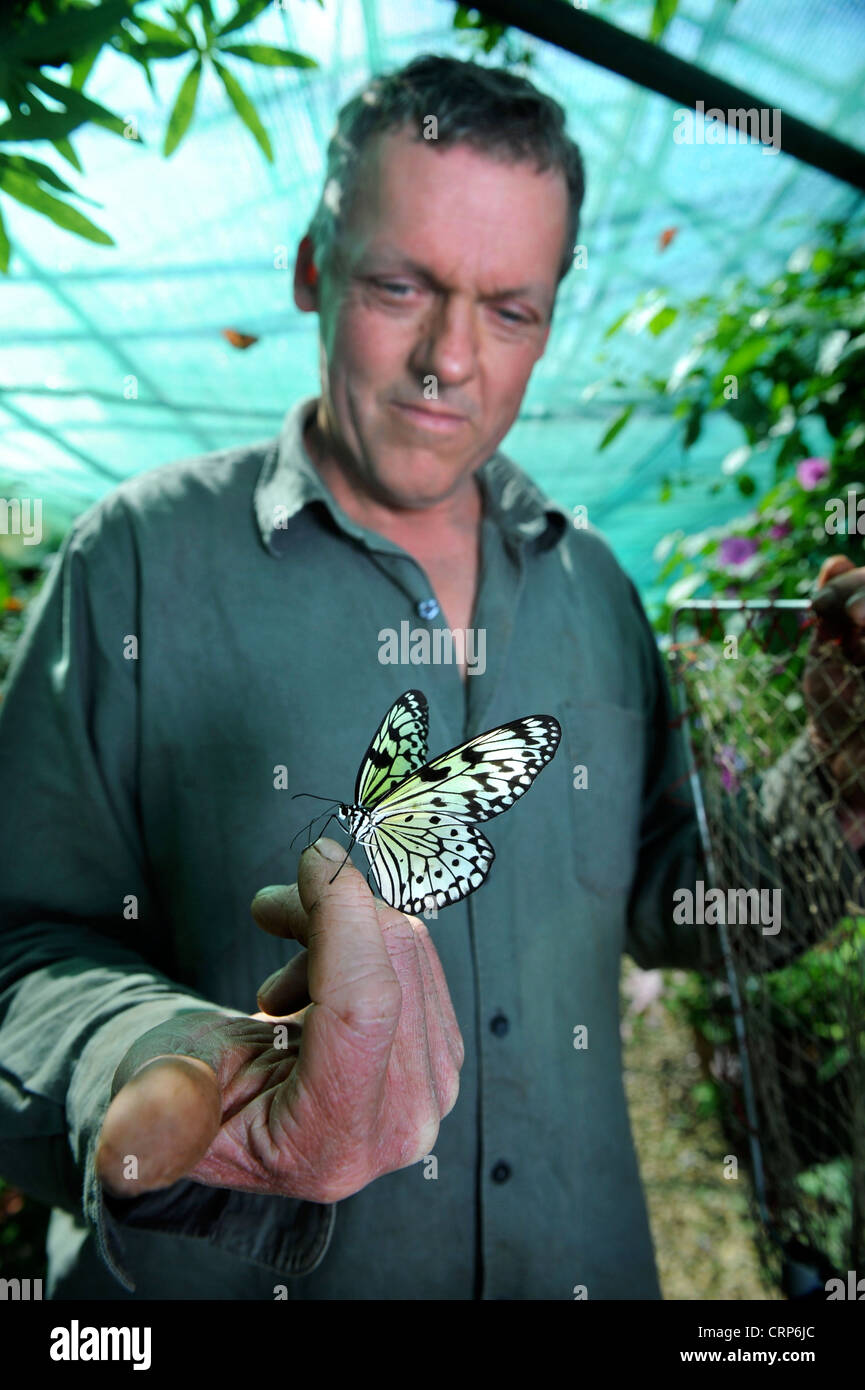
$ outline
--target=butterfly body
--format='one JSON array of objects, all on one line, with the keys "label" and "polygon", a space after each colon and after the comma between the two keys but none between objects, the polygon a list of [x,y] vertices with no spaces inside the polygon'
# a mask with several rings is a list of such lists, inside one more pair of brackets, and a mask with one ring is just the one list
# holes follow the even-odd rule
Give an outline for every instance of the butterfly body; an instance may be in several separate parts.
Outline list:
[{"label": "butterfly body", "polygon": [[353,804],[339,804],[337,816],[355,842],[363,845],[383,900],[405,912],[415,913],[456,903],[481,886],[495,857],[493,846],[475,826],[512,806],[556,752],[562,731],[552,716],[529,716],[493,729],[427,762],[428,706],[422,691],[406,691],[387,712],[360,765]]}]

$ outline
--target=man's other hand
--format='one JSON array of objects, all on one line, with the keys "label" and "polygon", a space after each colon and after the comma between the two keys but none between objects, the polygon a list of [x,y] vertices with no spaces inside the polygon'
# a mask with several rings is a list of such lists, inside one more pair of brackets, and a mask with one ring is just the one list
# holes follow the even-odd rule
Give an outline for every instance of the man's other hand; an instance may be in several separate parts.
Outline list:
[{"label": "man's other hand", "polygon": [[823,563],[817,581],[817,593],[812,603],[817,622],[803,681],[803,690],[808,710],[810,739],[840,796],[839,816],[847,841],[856,849],[865,845],[865,670],[865,664],[865,568],[857,568],[846,556],[834,556]]}]

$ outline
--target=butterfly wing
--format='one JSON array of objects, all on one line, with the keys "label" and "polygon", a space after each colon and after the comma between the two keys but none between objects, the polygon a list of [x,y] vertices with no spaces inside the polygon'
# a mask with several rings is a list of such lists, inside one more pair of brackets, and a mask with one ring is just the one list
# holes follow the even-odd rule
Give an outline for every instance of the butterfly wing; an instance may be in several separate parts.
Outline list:
[{"label": "butterfly wing", "polygon": [[481,832],[462,823],[442,823],[442,817],[416,811],[413,815],[388,817],[371,832],[365,843],[365,849],[383,900],[403,912],[415,914],[454,903],[469,895],[484,881],[495,856],[493,848]]},{"label": "butterfly wing", "polygon": [[482,822],[508,809],[531,785],[537,775],[556,753],[561,736],[561,727],[552,716],[537,715],[524,717],[484,733],[425,764],[390,789],[375,805],[379,814],[405,817],[413,813],[429,812],[434,826],[437,815],[466,825]]},{"label": "butterfly wing", "polygon": [[355,803],[368,808],[375,805],[408,776],[426,762],[429,717],[427,700],[422,691],[410,690],[399,697],[388,711],[372,740],[359,768],[355,791]]},{"label": "butterfly wing", "polygon": [[486,732],[427,763],[390,788],[368,812],[369,825],[362,839],[383,899],[400,910],[417,913],[434,904],[438,908],[461,900],[482,884],[494,859],[494,849],[474,825],[506,810],[525,792],[556,751],[562,734],[558,722],[550,716],[529,716]]}]

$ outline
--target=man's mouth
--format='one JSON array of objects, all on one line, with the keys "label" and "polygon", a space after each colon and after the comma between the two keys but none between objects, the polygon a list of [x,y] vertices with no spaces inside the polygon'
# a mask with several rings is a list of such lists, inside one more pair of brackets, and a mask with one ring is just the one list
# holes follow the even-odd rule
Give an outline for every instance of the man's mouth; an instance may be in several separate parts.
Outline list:
[{"label": "man's mouth", "polygon": [[393,405],[401,417],[410,421],[419,428],[438,433],[448,433],[453,432],[465,424],[468,417],[428,405],[409,405],[394,400]]}]

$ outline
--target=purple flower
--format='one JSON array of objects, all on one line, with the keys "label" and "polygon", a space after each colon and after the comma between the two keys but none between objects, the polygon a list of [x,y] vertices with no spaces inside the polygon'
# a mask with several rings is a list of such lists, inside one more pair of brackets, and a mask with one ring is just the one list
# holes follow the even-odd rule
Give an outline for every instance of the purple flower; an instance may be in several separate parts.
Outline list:
[{"label": "purple flower", "polygon": [[721,770],[721,782],[725,790],[732,793],[738,791],[740,783],[738,773],[742,771],[745,765],[745,760],[732,744],[724,744],[714,756],[714,761]]},{"label": "purple flower", "polygon": [[724,569],[742,565],[758,551],[758,541],[754,538],[739,536],[731,536],[722,540],[719,555],[720,564]]},{"label": "purple flower", "polygon": [[798,462],[796,469],[796,477],[805,491],[813,491],[830,471],[829,461],[824,457],[810,457]]},{"label": "purple flower", "polygon": [[792,528],[790,523],[786,521],[775,523],[769,528],[768,536],[772,539],[780,540],[791,534]]}]

